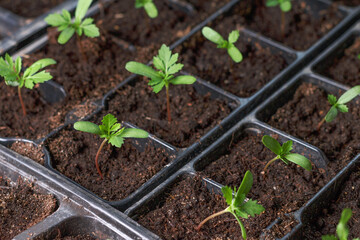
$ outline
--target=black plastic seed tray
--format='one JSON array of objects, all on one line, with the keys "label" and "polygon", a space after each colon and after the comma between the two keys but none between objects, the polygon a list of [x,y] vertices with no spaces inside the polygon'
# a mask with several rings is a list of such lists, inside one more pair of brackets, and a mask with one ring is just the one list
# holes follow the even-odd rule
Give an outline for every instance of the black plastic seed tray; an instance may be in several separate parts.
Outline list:
[{"label": "black plastic seed tray", "polygon": [[[148,205],[177,179],[185,175],[196,176],[203,167],[223,154],[223,148],[235,139],[241,139],[244,132],[278,135],[280,141],[294,140],[294,151],[303,153],[312,160],[317,167],[326,169],[329,161],[324,153],[317,147],[270,126],[264,122],[279,108],[289,100],[301,82],[310,82],[332,93],[338,93],[338,90],[345,90],[346,86],[335,82],[312,71],[322,71],[323,63],[330,61],[334,51],[339,55],[344,47],[343,42],[350,42],[358,33],[358,24],[349,29],[359,18],[360,8],[338,5],[338,11],[342,17],[342,21],[308,49],[304,51],[296,51],[246,28],[241,28],[241,38],[254,45],[259,45],[283,56],[288,66],[250,97],[242,98],[228,92],[200,77],[194,86],[199,96],[210,92],[211,97],[224,100],[232,111],[219,125],[209,131],[196,142],[185,148],[177,148],[153,135],[147,141],[132,141],[141,150],[148,143],[166,150],[174,159],[137,190],[124,199],[112,203],[101,199],[86,189],[52,169],[51,155],[45,150],[47,169],[20,156],[12,153],[6,147],[1,147],[0,162],[4,161],[14,169],[29,168],[29,172],[26,176],[35,176],[36,182],[42,184],[42,179],[56,190],[46,187],[60,199],[67,197],[83,209],[79,215],[64,215],[65,220],[49,226],[40,224],[23,233],[19,239],[23,239],[24,234],[33,233],[34,239],[53,238],[58,226],[69,232],[81,229],[85,226],[85,231],[96,229],[101,233],[112,239],[157,239],[158,237],[115,209],[123,211],[130,217],[136,217],[136,211]],[[357,158],[354,158],[338,175],[296,212],[289,213],[300,223],[282,239],[301,239],[301,230],[303,225],[311,221],[326,203],[326,199],[335,197],[338,191],[338,185],[352,170]],[[75,108],[67,114],[63,125],[49,132],[45,138],[33,140],[35,144],[40,144],[57,135],[65,128],[71,128],[72,124],[80,119],[93,119],[99,116],[100,112],[108,109],[108,104],[114,96],[125,87],[141,81],[139,77],[132,75],[98,100],[89,99],[91,105],[95,107],[92,113],[79,117]],[[42,35],[45,31],[45,26],[41,25],[37,30],[28,30],[29,34],[20,28],[19,37],[11,39],[11,48],[4,40],[3,53],[10,51],[16,55],[30,54],[44,47],[48,40],[46,35]],[[189,41],[206,25],[216,25],[216,20],[223,16],[230,15],[233,8],[242,2],[238,0],[233,0],[193,29],[188,34],[172,44],[170,48],[175,49]],[[48,103],[60,101],[66,96],[65,89],[54,80],[40,86],[40,91]],[[332,2],[323,0],[305,1],[315,17]],[[185,4],[181,1],[170,1],[177,8],[191,15],[193,10],[190,4]],[[218,194],[222,185],[205,178],[206,186]],[[16,139],[10,138],[2,138],[0,143],[6,146]],[[97,5],[90,8],[89,15],[96,14],[99,10]],[[266,228],[270,229],[281,220],[276,219]],[[67,4],[73,11],[75,3]],[[60,203],[58,212],[65,208]],[[132,123],[125,123],[126,126],[135,127]],[[52,11],[61,10],[61,6]],[[266,239],[265,234],[260,237]],[[70,209],[75,208],[69,204]],[[20,141],[32,141],[23,139]]]}]

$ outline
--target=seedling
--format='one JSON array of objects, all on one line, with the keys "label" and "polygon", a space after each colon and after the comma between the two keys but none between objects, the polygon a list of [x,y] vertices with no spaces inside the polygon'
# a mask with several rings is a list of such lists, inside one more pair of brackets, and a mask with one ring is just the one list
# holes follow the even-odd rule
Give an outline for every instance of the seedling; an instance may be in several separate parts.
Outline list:
[{"label": "seedling", "polygon": [[127,63],[125,67],[128,71],[137,74],[147,77],[151,79],[148,84],[150,85],[155,93],[159,93],[165,85],[166,90],[167,102],[167,114],[168,122],[171,122],[170,104],[169,93],[169,85],[171,84],[175,85],[186,84],[192,84],[197,80],[193,76],[183,75],[175,77],[174,74],[178,72],[183,68],[183,64],[177,63],[178,59],[178,53],[172,55],[170,48],[163,44],[160,49],[157,56],[153,57],[153,64],[158,71],[144,64],[132,61]]},{"label": "seedling", "polygon": [[116,147],[120,148],[124,142],[124,138],[147,138],[149,134],[145,131],[140,129],[122,127],[122,126],[112,114],[108,114],[102,118],[102,125],[97,125],[91,122],[85,121],[79,121],[74,124],[74,128],[79,131],[95,134],[100,136],[100,138],[105,138],[101,144],[97,152],[95,159],[95,163],[97,171],[102,180],[103,176],[99,167],[98,160],[101,151],[107,141],[112,145]]},{"label": "seedling", "polygon": [[[341,217],[338,224],[336,228],[336,235],[338,236],[332,235],[328,235],[322,236],[322,240],[348,240],[349,230],[349,226],[348,228],[347,223],[350,219],[352,215],[352,210],[347,208],[345,208],[342,212]],[[359,238],[356,238],[352,240],[360,240]]]},{"label": "seedling", "polygon": [[262,205],[258,204],[256,200],[248,199],[246,202],[246,196],[249,192],[252,186],[253,182],[253,176],[251,172],[247,170],[238,190],[235,186],[232,191],[231,187],[225,186],[221,188],[221,190],[228,206],[227,208],[208,217],[199,224],[196,229],[199,231],[202,226],[209,220],[225,213],[231,213],[235,217],[239,224],[241,229],[243,239],[247,239],[246,230],[243,224],[240,219],[241,218],[249,219],[249,215],[254,218],[256,214],[260,214],[265,211],[264,207]]},{"label": "seedling", "polygon": [[267,0],[266,2],[266,6],[268,7],[272,7],[279,6],[279,7],[281,11],[281,31],[283,38],[285,34],[285,13],[290,11],[292,8],[291,0]]},{"label": "seedling", "polygon": [[154,5],[153,0],[136,0],[135,4],[135,8],[139,8],[143,7],[145,10],[147,14],[150,18],[156,18],[158,15],[158,11],[155,4]]},{"label": "seedling", "polygon": [[228,41],[227,41],[217,32],[211,28],[209,27],[203,27],[202,32],[203,36],[213,43],[217,44],[217,48],[222,48],[227,49],[227,52],[234,62],[238,63],[242,61],[243,57],[239,49],[233,44],[238,40],[239,36],[239,31],[235,30],[230,33],[228,37]]},{"label": "seedling", "polygon": [[31,66],[27,68],[23,74],[21,74],[22,66],[22,61],[20,57],[16,58],[14,63],[10,55],[6,53],[4,58],[0,57],[0,75],[5,79],[5,84],[14,87],[18,87],[18,94],[24,116],[26,116],[26,109],[22,97],[21,92],[21,88],[24,86],[29,89],[33,89],[34,85],[45,82],[53,78],[49,73],[41,70],[49,65],[56,64],[55,60],[48,58],[43,59],[39,60],[31,65]]},{"label": "seedling", "polygon": [[61,44],[66,44],[75,33],[77,34],[77,44],[84,61],[87,62],[86,56],[83,49],[80,38],[83,34],[89,37],[97,37],[100,35],[99,30],[95,24],[93,24],[94,19],[90,18],[82,19],[85,17],[86,13],[92,2],[92,0],[79,0],[77,6],[75,13],[75,21],[72,21],[69,11],[63,9],[62,14],[54,13],[56,14],[51,14],[44,19],[50,25],[54,27],[58,27],[58,31],[61,32],[58,38],[58,42]]},{"label": "seedling", "polygon": [[352,88],[347,91],[337,100],[337,98],[333,95],[329,94],[328,96],[328,100],[329,102],[332,106],[329,111],[326,115],[319,123],[317,127],[318,131],[319,131],[324,122],[326,121],[327,123],[333,121],[336,117],[339,111],[344,113],[348,112],[348,108],[345,104],[349,102],[354,99],[354,98],[360,94],[360,85],[359,85]]},{"label": "seedling", "polygon": [[270,160],[265,166],[263,171],[265,172],[269,165],[275,161],[279,159],[283,161],[283,162],[288,165],[290,161],[300,166],[309,171],[313,170],[312,169],[312,166],[310,161],[305,157],[299,154],[289,152],[293,149],[292,144],[293,146],[293,142],[290,140],[286,142],[281,146],[279,142],[275,139],[270,136],[266,135],[262,137],[262,143],[274,153],[277,155],[277,156]]}]

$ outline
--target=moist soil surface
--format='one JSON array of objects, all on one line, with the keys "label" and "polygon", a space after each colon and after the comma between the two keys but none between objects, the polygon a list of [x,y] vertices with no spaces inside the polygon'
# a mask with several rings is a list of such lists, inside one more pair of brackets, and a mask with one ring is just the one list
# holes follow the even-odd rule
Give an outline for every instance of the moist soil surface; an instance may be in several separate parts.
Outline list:
[{"label": "moist soil surface", "polygon": [[333,0],[334,2],[348,6],[355,7],[359,5],[360,5],[360,0]]},{"label": "moist soil surface", "polygon": [[44,154],[40,145],[38,146],[34,146],[34,144],[32,143],[17,141],[11,145],[10,149],[20,154],[33,160],[42,165],[44,165]]},{"label": "moist soil surface", "polygon": [[35,18],[48,11],[65,1],[66,0],[35,0],[37,1],[29,0],[0,0],[0,7],[2,7],[20,16],[27,18]]},{"label": "moist soil surface", "polygon": [[[58,33],[55,28],[48,29],[49,42],[43,49],[32,54],[23,59],[24,65],[28,67],[32,63],[42,58],[54,58],[58,64],[47,67],[53,77],[53,80],[63,86],[67,96],[62,102],[50,105],[45,103],[38,92],[28,93],[22,90],[29,114],[28,119],[22,121],[20,106],[16,90],[9,86],[0,86],[3,91],[8,93],[0,96],[0,102],[7,102],[11,105],[1,104],[0,137],[11,137],[18,136],[33,139],[37,139],[44,136],[56,127],[64,123],[66,115],[70,110],[79,107],[80,103],[86,100],[93,101],[99,99],[107,92],[131,74],[125,70],[125,64],[129,61],[148,62],[154,56],[162,43],[169,45],[177,39],[185,35],[197,24],[223,5],[225,1],[217,0],[209,4],[207,0],[197,1],[190,1],[195,7],[196,12],[194,16],[189,15],[170,6],[166,0],[157,1],[160,16],[155,19],[149,19],[143,9],[135,9],[133,1],[117,1],[106,8],[104,18],[100,13],[95,16],[95,22],[100,30],[100,38],[88,38],[82,37],[79,42],[75,36],[66,45],[58,45],[57,40]],[[85,59],[80,52],[78,43],[80,43],[84,51]],[[80,118],[94,109],[89,105],[87,111]]]},{"label": "moist soil surface", "polygon": [[[223,185],[234,186],[239,186],[246,171],[250,169],[254,176],[254,181],[253,186],[247,197],[260,202],[266,210],[261,216],[251,218],[246,221],[245,226],[250,232],[251,239],[259,239],[262,233],[266,233],[266,239],[270,239],[281,238],[287,233],[297,224],[296,220],[285,217],[284,214],[294,212],[300,208],[324,186],[329,181],[331,176],[326,176],[323,169],[317,169],[313,164],[313,170],[310,172],[294,164],[285,165],[281,160],[276,161],[270,165],[264,175],[263,170],[267,162],[276,156],[261,143],[262,135],[253,133],[248,133],[238,141],[222,147],[218,150],[225,152],[221,156],[201,170],[201,175],[209,178]],[[272,228],[271,233],[265,229],[278,218],[284,219],[283,223],[278,226]],[[210,158],[216,158],[213,154]],[[335,175],[331,171],[330,175]],[[303,154],[301,151],[297,153]],[[296,152],[296,149],[291,152]]]},{"label": "moist soil surface", "polygon": [[[308,49],[313,44],[339,23],[343,17],[337,8],[337,5],[333,4],[327,9],[316,12],[313,10],[310,4],[313,1],[292,1],[292,10],[285,14],[285,26],[284,37],[281,30],[281,11],[279,7],[266,7],[263,1],[245,0],[247,1],[241,1],[234,9],[234,14],[243,17],[239,17],[239,24],[244,25],[255,31],[259,32],[264,35],[282,43],[296,50],[303,51]],[[315,14],[319,16],[318,18],[313,17]]]},{"label": "moist soil surface", "polygon": [[[129,85],[117,92],[113,99],[108,102],[109,109],[103,112],[102,117],[110,112],[120,120],[132,123],[154,135],[177,147],[187,147],[189,146],[222,121],[231,111],[225,101],[211,98],[209,93],[203,96],[196,92],[193,86],[185,85],[172,85],[169,87],[170,101],[170,108],[172,119],[170,125],[167,118],[166,101],[166,93],[165,88],[158,94],[154,93],[144,80],[140,79],[133,88]],[[97,120],[99,123],[101,119]]]},{"label": "moist soil surface", "polygon": [[115,201],[120,200],[126,197],[137,189],[153,176],[167,164],[168,164],[174,156],[168,156],[163,148],[154,148],[149,143],[143,152],[136,149],[127,139],[120,149],[112,146],[107,143],[102,150],[99,157],[99,166],[104,178],[101,179],[95,167],[95,157],[102,140],[96,135],[66,129],[59,132],[57,136],[46,141],[47,146],[52,158],[52,167],[90,191],[107,201]]},{"label": "moist soil surface", "polygon": [[[322,150],[331,162],[330,165],[335,165],[339,170],[343,167],[360,152],[360,127],[358,123],[360,116],[359,97],[347,104],[349,111],[348,113],[339,113],[335,119],[329,123],[324,123],[318,132],[317,126],[327,113],[331,107],[327,99],[327,93],[317,86],[310,83],[302,83],[295,92],[292,99],[283,106],[277,110],[275,114],[269,119],[268,123],[272,126],[301,139],[317,147]],[[332,93],[339,97],[340,93]]]},{"label": "moist soil surface", "polygon": [[341,193],[340,196],[332,201],[329,207],[323,210],[323,214],[314,223],[307,225],[305,229],[303,234],[308,240],[315,239],[320,239],[321,236],[330,234],[335,235],[336,231],[336,227],[338,223],[342,213],[343,209],[348,208],[352,209],[352,216],[348,224],[350,230],[348,239],[354,239],[360,236],[360,227],[359,229],[360,216],[360,169],[356,169],[358,170],[352,173],[349,179],[345,184]]},{"label": "moist soil surface", "polygon": [[352,87],[360,84],[360,60],[358,59],[358,55],[360,51],[360,38],[356,38],[354,42],[351,46],[344,50],[344,54],[339,57],[335,57],[332,61],[331,66],[324,68],[321,66],[324,69],[318,72],[322,74],[341,83]]},{"label": "moist soil surface", "polygon": [[226,208],[226,201],[220,196],[208,191],[199,178],[186,177],[176,183],[158,199],[152,202],[153,208],[141,209],[137,218],[137,222],[164,239],[181,239],[190,240],[197,239],[201,240],[210,239],[234,239],[234,235],[241,239],[241,233],[240,228],[235,218],[230,214],[224,214],[211,220],[202,227],[199,232],[195,229],[199,223],[207,217],[214,213],[222,210]]},{"label": "moist soil surface", "polygon": [[31,184],[21,180],[15,185],[12,184],[7,180],[0,176],[0,239],[5,240],[11,239],[23,231],[40,222],[55,211],[57,207],[57,203],[56,199],[53,195],[37,193],[36,188]]}]

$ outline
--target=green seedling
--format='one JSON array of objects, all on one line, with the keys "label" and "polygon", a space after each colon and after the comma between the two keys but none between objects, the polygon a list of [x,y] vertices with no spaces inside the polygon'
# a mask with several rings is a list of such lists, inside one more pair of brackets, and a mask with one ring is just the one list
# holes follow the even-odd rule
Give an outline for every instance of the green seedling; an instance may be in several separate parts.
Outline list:
[{"label": "green seedling", "polygon": [[159,93],[165,85],[166,90],[167,102],[167,114],[168,122],[171,122],[170,104],[169,93],[169,85],[171,84],[175,85],[186,84],[192,84],[197,80],[193,76],[183,75],[175,77],[174,74],[178,72],[183,68],[183,64],[177,63],[178,59],[178,53],[172,55],[170,48],[163,44],[160,49],[157,56],[153,57],[153,64],[157,71],[150,67],[141,63],[136,62],[132,61],[127,63],[125,67],[128,71],[137,74],[147,77],[151,79],[148,84],[150,85],[155,93]]},{"label": "green seedling", "polygon": [[122,127],[122,126],[112,114],[108,114],[102,118],[102,125],[97,125],[91,122],[85,121],[79,121],[74,124],[74,128],[79,131],[95,134],[101,136],[99,137],[104,139],[99,148],[96,155],[95,159],[95,163],[97,171],[102,179],[103,177],[99,167],[98,160],[101,151],[107,141],[112,145],[116,147],[120,148],[124,142],[124,138],[147,138],[149,134],[145,131],[140,129]]},{"label": "green seedling", "polygon": [[84,61],[86,62],[87,60],[81,43],[80,38],[83,34],[89,37],[98,37],[100,34],[99,30],[95,24],[93,24],[94,19],[90,18],[84,18],[88,9],[93,1],[91,0],[79,0],[77,6],[75,13],[75,19],[76,20],[72,21],[69,11],[63,9],[61,14],[56,13],[48,15],[45,20],[48,24],[54,27],[58,27],[58,31],[61,32],[58,38],[58,42],[61,44],[66,44],[75,33],[77,34],[77,44]]},{"label": "green seedling", "polygon": [[214,43],[217,44],[217,48],[222,48],[227,49],[227,52],[234,62],[238,63],[242,61],[243,57],[239,49],[233,44],[238,40],[239,36],[239,31],[235,30],[230,33],[228,37],[228,41],[227,41],[217,32],[211,28],[209,27],[205,27],[202,29],[202,33],[205,38]]},{"label": "green seedling", "polygon": [[262,205],[258,204],[256,200],[250,199],[246,200],[246,196],[251,189],[253,182],[253,176],[251,172],[247,171],[244,176],[239,188],[234,187],[233,191],[229,186],[222,187],[221,190],[228,206],[227,208],[208,217],[199,224],[196,229],[199,231],[202,226],[209,220],[225,213],[231,213],[235,217],[239,224],[241,229],[243,239],[247,239],[246,230],[243,224],[240,219],[241,218],[249,219],[249,215],[254,218],[256,214],[260,214],[265,211],[264,207]]},{"label": "green seedling", "polygon": [[279,142],[275,139],[270,136],[266,135],[262,137],[262,143],[274,153],[278,155],[272,159],[268,162],[264,168],[264,172],[265,172],[269,165],[275,161],[279,159],[283,161],[283,162],[288,165],[290,161],[300,166],[309,171],[311,171],[312,167],[311,163],[307,158],[302,155],[294,153],[289,152],[293,149],[292,144],[293,146],[293,142],[290,140],[286,142],[281,146]]},{"label": "green seedling", "polygon": [[135,4],[135,8],[144,8],[147,14],[150,18],[156,18],[158,15],[158,11],[155,4],[154,5],[153,0],[136,0]]},{"label": "green seedling", "polygon": [[[336,235],[338,236],[332,235],[328,235],[322,236],[322,240],[348,240],[349,230],[349,226],[348,228],[347,224],[350,219],[352,215],[352,210],[347,208],[345,208],[342,212],[339,222],[336,228]],[[359,238],[356,238],[352,240],[360,240]]]},{"label": "green seedling", "polygon": [[266,6],[268,7],[272,7],[279,6],[279,7],[281,11],[281,31],[283,38],[285,34],[285,13],[290,11],[292,9],[292,5],[291,0],[267,0],[266,2]]},{"label": "green seedling", "polygon": [[359,85],[352,88],[347,91],[337,100],[337,98],[333,95],[329,94],[328,96],[328,100],[329,102],[332,106],[329,111],[326,115],[319,123],[317,127],[318,131],[319,131],[324,122],[326,121],[327,123],[333,121],[336,117],[337,116],[339,111],[344,113],[348,112],[348,108],[345,104],[349,102],[354,99],[354,98],[360,94],[360,85]]},{"label": "green seedling", "polygon": [[26,109],[22,97],[21,92],[21,88],[24,86],[29,89],[33,89],[36,84],[43,83],[53,78],[49,73],[42,69],[52,64],[56,64],[55,60],[48,58],[42,59],[37,61],[27,68],[23,74],[21,74],[22,66],[22,61],[20,57],[16,58],[14,63],[10,55],[6,53],[4,58],[0,57],[0,75],[5,79],[5,84],[11,86],[18,87],[18,94],[24,116],[26,116]]}]

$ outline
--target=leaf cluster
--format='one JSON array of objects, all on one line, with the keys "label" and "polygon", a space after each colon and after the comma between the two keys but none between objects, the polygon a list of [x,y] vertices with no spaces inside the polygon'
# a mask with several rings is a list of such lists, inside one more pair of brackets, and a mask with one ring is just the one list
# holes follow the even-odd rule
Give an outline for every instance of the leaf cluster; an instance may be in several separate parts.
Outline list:
[{"label": "leaf cluster", "polygon": [[253,180],[253,176],[251,172],[247,171],[244,176],[239,188],[234,187],[234,190],[227,186],[222,187],[221,190],[228,206],[225,210],[226,211],[234,215],[238,222],[241,228],[243,238],[246,239],[246,231],[244,226],[238,217],[248,219],[249,216],[253,217],[257,214],[260,214],[265,211],[264,207],[262,205],[258,204],[256,200],[248,199],[246,202],[246,196],[252,188]]},{"label": "leaf cluster", "polygon": [[43,59],[39,60],[31,65],[31,66],[27,68],[23,74],[21,74],[22,66],[22,61],[20,57],[16,58],[15,63],[12,59],[10,55],[6,53],[4,58],[0,56],[0,75],[4,78],[6,85],[22,88],[24,86],[32,90],[35,84],[42,83],[53,78],[49,73],[42,69],[52,64],[56,64],[55,60],[48,58]]},{"label": "leaf cluster", "polygon": [[277,155],[274,159],[278,159],[282,160],[285,164],[289,165],[289,162],[292,162],[300,166],[309,171],[313,170],[312,169],[312,166],[310,161],[305,157],[299,154],[289,152],[293,149],[292,144],[293,146],[293,142],[290,140],[286,142],[281,146],[279,142],[275,139],[270,136],[266,135],[262,138],[262,143],[274,153]]},{"label": "leaf cluster", "polygon": [[334,95],[328,94],[328,99],[329,103],[333,106],[331,108],[325,117],[326,122],[330,122],[334,120],[336,117],[339,111],[344,113],[348,112],[348,108],[345,104],[349,102],[353,99],[360,94],[360,85],[359,85],[352,88],[347,91],[337,100],[337,99]]},{"label": "leaf cluster", "polygon": [[148,84],[152,87],[153,91],[156,93],[160,92],[164,86],[168,88],[169,84],[177,85],[182,84],[192,84],[197,80],[193,76],[183,75],[175,77],[174,74],[178,72],[183,68],[183,64],[179,63],[175,63],[178,61],[178,53],[172,55],[170,48],[163,44],[160,49],[157,56],[153,57],[153,64],[157,71],[150,67],[141,63],[136,62],[132,61],[127,63],[125,67],[128,71],[137,74],[147,77],[151,79]]},{"label": "leaf cluster", "polygon": [[145,131],[140,129],[122,127],[122,126],[118,121],[116,117],[111,114],[107,114],[107,115],[103,117],[101,125],[97,125],[91,122],[85,121],[80,121],[75,123],[74,126],[75,129],[80,131],[94,134],[98,135],[102,138],[104,138],[108,140],[110,144],[119,148],[121,147],[124,142],[124,138],[147,138],[149,134]]},{"label": "leaf cluster", "polygon": [[155,4],[154,5],[153,0],[136,0],[135,3],[135,8],[139,8],[144,7],[145,10],[147,14],[150,18],[156,18],[158,15],[158,11]]},{"label": "leaf cluster", "polygon": [[291,0],[267,0],[266,2],[266,6],[268,7],[272,7],[279,6],[281,10],[281,11],[285,12],[289,12],[292,8],[292,5]]},{"label": "leaf cluster", "polygon": [[71,18],[69,11],[62,9],[62,14],[54,13],[56,14],[51,14],[44,19],[50,25],[54,27],[58,27],[58,31],[61,32],[58,38],[58,42],[61,44],[67,43],[72,36],[73,36],[75,32],[80,36],[83,34],[89,37],[97,37],[100,35],[99,30],[93,22],[95,20],[91,18],[82,19],[85,17],[87,11],[91,4],[92,0],[79,0],[77,6],[75,13],[75,21],[73,22]]},{"label": "leaf cluster", "polygon": [[[352,210],[347,208],[345,208],[342,212],[339,222],[336,228],[336,235],[338,236],[332,235],[328,235],[322,236],[322,240],[348,240],[349,230],[349,226],[348,228],[347,224],[350,219],[352,215]],[[352,240],[360,240],[359,238],[356,238]]]},{"label": "leaf cluster", "polygon": [[217,48],[222,48],[227,49],[227,52],[234,62],[238,63],[242,61],[243,57],[241,53],[237,47],[233,44],[238,40],[240,35],[238,30],[235,30],[230,33],[228,37],[228,40],[226,40],[217,32],[211,28],[209,27],[203,27],[202,32],[203,36],[213,43],[217,44]]}]

